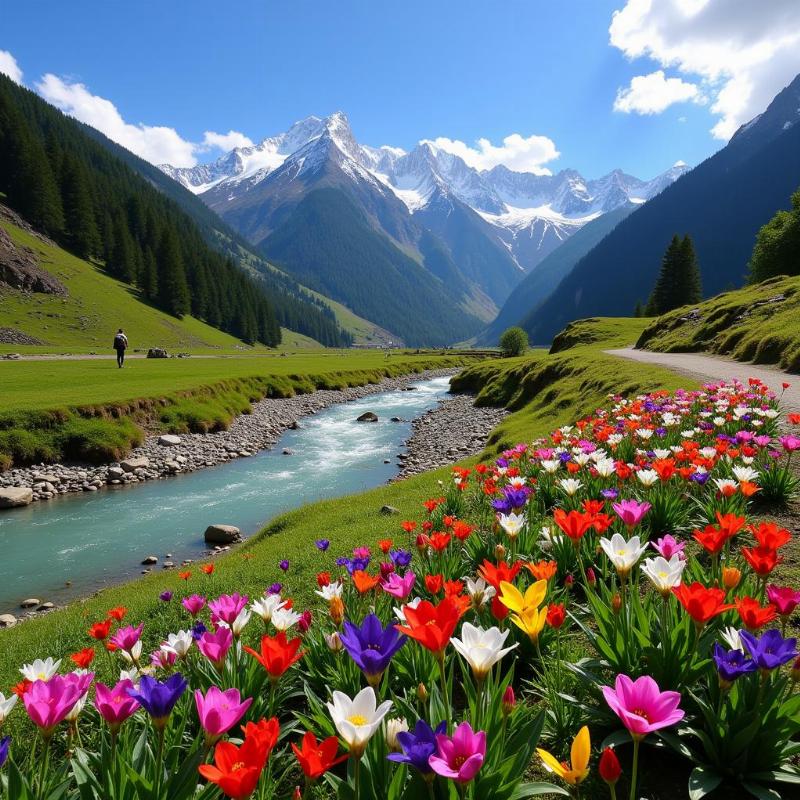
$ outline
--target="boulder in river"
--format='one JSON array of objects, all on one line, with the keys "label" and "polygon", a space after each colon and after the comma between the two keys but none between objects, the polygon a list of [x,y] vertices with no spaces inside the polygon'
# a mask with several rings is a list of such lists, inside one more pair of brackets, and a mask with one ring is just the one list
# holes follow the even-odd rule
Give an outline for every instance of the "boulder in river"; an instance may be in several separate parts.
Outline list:
[{"label": "boulder in river", "polygon": [[208,526],[204,534],[204,539],[206,543],[213,544],[230,544],[241,540],[240,528],[231,525],[219,524],[213,524]]},{"label": "boulder in river", "polygon": [[30,598],[22,601],[20,604],[20,608],[34,608],[40,605],[41,601],[36,598]]},{"label": "boulder in river", "polygon": [[153,555],[149,555],[142,560],[142,565],[153,565],[158,563],[158,558]]},{"label": "boulder in river", "polygon": [[5,488],[0,488],[0,508],[9,508],[28,505],[33,501],[33,489],[30,487],[7,487]]},{"label": "boulder in river", "polygon": [[158,437],[158,444],[162,446],[173,446],[178,445],[182,442],[180,436],[172,434],[165,434]]},{"label": "boulder in river", "polygon": [[378,416],[374,412],[368,411],[362,414],[357,418],[356,422],[378,422]]}]

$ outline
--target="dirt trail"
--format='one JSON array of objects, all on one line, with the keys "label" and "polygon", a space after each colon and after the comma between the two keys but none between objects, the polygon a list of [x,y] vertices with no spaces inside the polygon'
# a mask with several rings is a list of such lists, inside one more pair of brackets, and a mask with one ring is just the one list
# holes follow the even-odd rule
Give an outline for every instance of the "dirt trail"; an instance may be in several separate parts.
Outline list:
[{"label": "dirt trail", "polygon": [[631,348],[607,350],[609,354],[636,361],[664,366],[676,372],[704,382],[737,379],[745,381],[749,378],[758,378],[779,394],[782,392],[782,383],[790,383],[789,388],[784,391],[781,400],[783,407],[792,412],[800,412],[800,376],[790,374],[774,367],[750,364],[702,354],[686,353],[661,353]]}]

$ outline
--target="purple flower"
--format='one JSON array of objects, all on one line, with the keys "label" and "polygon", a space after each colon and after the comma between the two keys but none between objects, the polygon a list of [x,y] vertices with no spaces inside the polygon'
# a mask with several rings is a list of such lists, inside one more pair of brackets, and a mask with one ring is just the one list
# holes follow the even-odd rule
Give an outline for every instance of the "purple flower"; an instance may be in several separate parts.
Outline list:
[{"label": "purple flower", "polygon": [[173,596],[173,592],[169,590],[162,591],[159,596],[159,599],[164,602],[170,602]]},{"label": "purple flower", "polygon": [[512,511],[512,507],[510,502],[506,497],[497,499],[491,501],[492,507],[497,511],[503,514],[508,514]]},{"label": "purple flower", "polygon": [[685,560],[685,543],[679,541],[669,534],[666,534],[655,542],[650,542],[650,544],[665,560],[670,560],[672,556],[677,554],[681,560]]},{"label": "purple flower", "polygon": [[202,621],[197,621],[192,627],[191,631],[193,639],[196,641],[200,639],[207,630],[207,628]]},{"label": "purple flower", "polygon": [[607,488],[609,489],[604,489],[600,492],[603,497],[607,500],[612,500],[618,497],[619,493],[616,489],[612,488]]},{"label": "purple flower", "polygon": [[394,624],[390,624],[384,629],[380,620],[375,614],[368,614],[359,627],[348,621],[344,622],[344,630],[340,635],[340,640],[355,663],[364,673],[368,681],[373,687],[377,685],[395,653],[405,644],[406,638],[397,631]]},{"label": "purple flower", "polygon": [[0,739],[0,767],[2,767],[6,761],[8,756],[10,742],[11,740],[9,736]]},{"label": "purple flower", "polygon": [[392,550],[388,553],[390,558],[397,568],[402,568],[408,567],[412,559],[412,553],[409,551],[400,549],[402,550]]},{"label": "purple flower", "polygon": [[151,717],[156,727],[164,727],[176,703],[187,687],[187,682],[181,674],[176,672],[165,681],[161,682],[147,675],[141,677],[138,690],[134,687],[127,690],[128,695],[138,701]]},{"label": "purple flower", "polygon": [[330,540],[326,539],[319,539],[315,541],[315,545],[317,549],[323,552],[327,551],[330,545]]},{"label": "purple flower", "polygon": [[288,571],[290,564],[289,566],[289,561],[285,559],[284,559],[278,562],[278,564],[279,568],[285,572]]},{"label": "purple flower", "polygon": [[713,658],[721,680],[730,683],[734,682],[737,678],[746,673],[754,672],[757,668],[756,663],[751,659],[746,657],[742,651],[738,649],[727,651],[718,643],[714,643]]},{"label": "purple flower", "polygon": [[349,563],[350,560],[346,557],[338,557],[335,562],[337,566],[342,567],[346,567]]},{"label": "purple flower", "polygon": [[692,481],[702,486],[708,481],[710,477],[710,473],[706,472],[695,472],[689,477]]},{"label": "purple flower", "polygon": [[798,655],[796,647],[798,639],[794,638],[785,639],[777,629],[770,629],[757,638],[750,633],[744,630],[740,632],[741,639],[759,669],[772,670],[793,659]]},{"label": "purple flower", "polygon": [[429,759],[436,751],[436,736],[444,733],[446,729],[446,722],[441,722],[434,731],[425,720],[418,720],[413,731],[397,733],[397,741],[403,751],[399,753],[391,753],[386,757],[391,761],[408,764],[424,775],[433,775],[433,771],[429,764]]}]

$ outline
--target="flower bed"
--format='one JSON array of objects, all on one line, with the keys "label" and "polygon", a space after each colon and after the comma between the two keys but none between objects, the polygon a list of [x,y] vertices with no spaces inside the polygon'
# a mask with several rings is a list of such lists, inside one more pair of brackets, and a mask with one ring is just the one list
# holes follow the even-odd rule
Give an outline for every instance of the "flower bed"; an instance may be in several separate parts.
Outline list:
[{"label": "flower bed", "polygon": [[[59,660],[51,657],[21,666],[22,680],[8,697],[0,695],[0,720],[27,712],[28,722],[0,741],[0,779],[9,799],[174,800],[194,797],[493,798],[509,800],[543,794],[637,797],[639,765],[655,747],[667,748],[687,765],[688,796],[699,798],[728,781],[759,797],[780,797],[779,784],[800,784],[794,758],[800,750],[800,666],[796,639],[787,635],[800,593],[770,579],[793,534],[753,510],[786,502],[798,487],[790,463],[800,438],[779,432],[779,399],[758,381],[610,401],[609,407],[540,441],[507,450],[495,463],[453,469],[452,480],[423,505],[421,519],[399,522],[394,539],[344,555],[322,537],[308,557],[319,563],[316,609],[293,608],[292,563],[280,563],[286,578],[254,599],[232,592],[209,600],[201,590],[212,563],[185,574],[185,593],[163,592],[161,601],[182,607],[187,624],[177,632],[148,630],[154,621],[129,622],[124,608],[110,609],[105,619],[87,622],[87,648]],[[162,644],[148,656],[142,642],[153,637]]]}]

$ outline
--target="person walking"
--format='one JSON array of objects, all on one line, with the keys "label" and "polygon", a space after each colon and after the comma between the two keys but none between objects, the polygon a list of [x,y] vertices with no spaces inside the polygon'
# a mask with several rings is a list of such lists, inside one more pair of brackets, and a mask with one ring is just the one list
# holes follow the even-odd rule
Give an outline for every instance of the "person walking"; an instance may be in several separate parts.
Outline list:
[{"label": "person walking", "polygon": [[122,368],[124,364],[125,352],[128,346],[128,340],[122,328],[120,328],[114,338],[113,346],[117,355],[117,363],[119,368]]}]

